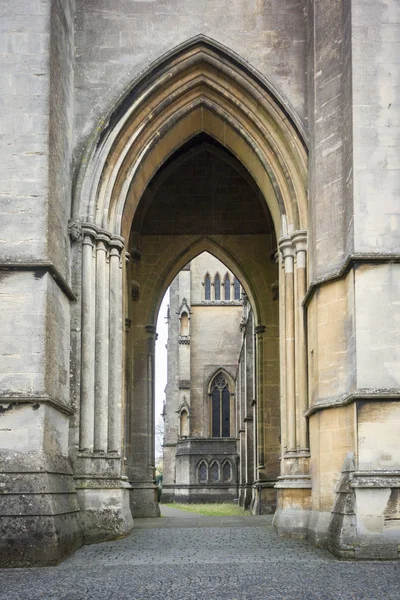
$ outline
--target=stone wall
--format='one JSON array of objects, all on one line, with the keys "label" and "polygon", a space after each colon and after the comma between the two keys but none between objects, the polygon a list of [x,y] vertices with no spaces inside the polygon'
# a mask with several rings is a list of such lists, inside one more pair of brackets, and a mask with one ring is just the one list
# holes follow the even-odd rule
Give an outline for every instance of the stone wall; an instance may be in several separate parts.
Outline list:
[{"label": "stone wall", "polygon": [[291,104],[304,123],[307,116],[305,100],[306,40],[303,0],[259,2],[255,0],[235,0],[228,3],[216,3],[209,0],[183,0],[144,2],[133,0],[119,0],[113,3],[112,11],[107,0],[92,2],[77,0],[76,7],[75,139],[76,159],[78,165],[86,142],[109,108],[140,73],[156,60],[176,46],[199,34],[205,35],[229,48],[241,56],[258,71],[269,79]]},{"label": "stone wall", "polygon": [[[3,563],[17,565],[56,562],[82,542],[74,480],[87,475],[114,474],[118,492],[80,485],[81,509],[106,514],[108,504],[124,506],[122,524],[111,519],[111,536],[128,530],[132,521],[122,469],[136,482],[131,509],[158,512],[153,481],[152,398],[155,317],[161,297],[176,274],[201,251],[208,250],[240,277],[252,303],[258,357],[252,432],[258,446],[253,458],[261,485],[275,485],[279,436],[282,441],[279,510],[290,517],[277,528],[282,533],[310,533],[342,556],[385,558],[397,556],[399,540],[398,489],[399,314],[400,211],[399,194],[399,9],[397,0],[301,0],[165,1],[107,0],[17,0],[2,3],[0,25],[3,92],[0,110],[2,143],[0,207],[2,227],[0,243],[2,344],[0,352],[0,437],[2,482],[1,513],[8,516],[1,532]],[[236,209],[229,212],[226,202],[208,237],[209,217],[184,233],[160,228],[140,237],[139,228],[129,234],[135,211],[153,174],[194,135],[206,133],[215,137],[233,162],[239,158],[256,182],[246,202],[247,187],[227,169],[224,175],[227,192],[236,186]],[[90,362],[102,383],[103,417],[108,410],[108,372],[111,376],[110,430],[120,438],[118,417],[125,415],[125,448],[113,448],[114,456],[79,456],[85,375],[80,368],[81,340],[91,344]],[[124,103],[124,93],[152,63],[194,36],[207,36],[218,45],[203,47],[193,67],[191,52],[175,55],[172,79],[168,63],[147,75],[160,83],[155,92],[148,81]],[[278,268],[273,259],[278,240],[270,227],[258,229],[245,212],[262,189],[280,239],[280,348],[278,353],[278,304],[273,301]],[[177,78],[190,76],[190,64],[199,79],[205,76],[210,85],[193,89],[194,110],[165,132],[163,128],[185,100],[186,89]],[[135,137],[132,153],[139,164],[128,193],[128,164],[117,170],[131,134]],[[81,314],[95,299],[106,335],[102,346],[97,322],[90,330]],[[79,220],[68,228],[70,214],[88,221],[89,194],[98,227],[86,231],[83,247]],[[92,245],[97,249],[99,272],[87,278],[80,261],[84,252],[92,267]],[[120,356],[122,293],[128,318],[124,360]],[[102,202],[116,181],[127,205]],[[120,263],[121,233],[127,238],[121,257],[133,250],[126,274]],[[79,171],[88,177],[71,202]],[[235,214],[235,229],[218,229],[231,215]],[[98,168],[103,185],[97,190],[93,173]],[[183,193],[179,199],[192,205],[195,196]],[[234,361],[222,354],[220,362],[228,368]],[[194,419],[194,430],[200,434],[203,421]],[[97,526],[88,519],[89,540]],[[224,311],[227,307],[211,306],[203,310]],[[170,80],[177,95],[168,98]],[[122,400],[118,388],[124,382],[126,394]],[[33,499],[28,506],[22,504],[22,495]],[[127,111],[135,99],[134,119]],[[305,145],[309,150],[308,183]],[[175,180],[170,197],[179,192]],[[143,99],[146,91],[155,107]],[[120,375],[123,360],[126,382]],[[308,363],[305,358],[307,328]]]},{"label": "stone wall", "polygon": [[[6,151],[2,157],[1,195],[2,233],[0,259],[3,270],[0,313],[3,319],[4,342],[0,357],[1,383],[1,470],[3,474],[2,514],[9,515],[2,523],[2,564],[53,564],[81,544],[80,524],[68,444],[69,420],[73,412],[70,399],[70,303],[75,297],[69,285],[70,263],[68,225],[71,202],[71,146],[73,79],[73,24],[74,2],[45,2],[33,2],[28,13],[26,2],[3,3],[1,17],[2,69],[5,83],[2,122]],[[36,546],[38,538],[47,540],[39,553]],[[23,508],[29,497],[29,509]]]}]

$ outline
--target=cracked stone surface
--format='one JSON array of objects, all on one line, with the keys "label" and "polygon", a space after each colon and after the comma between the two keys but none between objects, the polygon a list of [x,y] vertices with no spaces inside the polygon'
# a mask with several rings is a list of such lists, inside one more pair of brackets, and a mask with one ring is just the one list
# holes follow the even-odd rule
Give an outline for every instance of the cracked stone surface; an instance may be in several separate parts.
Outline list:
[{"label": "cracked stone surface", "polygon": [[182,517],[170,516],[159,519],[137,519],[133,533],[125,539],[83,547],[57,567],[7,570],[0,570],[0,600],[112,600],[213,600],[316,599],[355,600],[400,599],[400,565],[398,561],[386,562],[346,562],[337,560],[328,552],[314,547],[306,541],[279,538],[273,531],[270,517],[205,517],[186,514]]}]

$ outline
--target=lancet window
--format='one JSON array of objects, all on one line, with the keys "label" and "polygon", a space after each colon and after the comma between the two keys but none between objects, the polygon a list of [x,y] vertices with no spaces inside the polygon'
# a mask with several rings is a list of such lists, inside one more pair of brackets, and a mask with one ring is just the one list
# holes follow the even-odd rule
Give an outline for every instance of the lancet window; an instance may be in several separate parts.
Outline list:
[{"label": "lancet window", "polygon": [[239,280],[235,277],[234,282],[234,299],[236,300],[240,300],[240,284]]},{"label": "lancet window", "polygon": [[224,298],[226,301],[230,301],[231,297],[230,280],[228,273],[225,277],[224,282]]},{"label": "lancet window", "polygon": [[218,482],[220,478],[219,473],[219,465],[217,461],[215,461],[211,464],[210,471],[210,479],[212,483]]},{"label": "lancet window", "polygon": [[188,336],[189,334],[189,318],[187,313],[186,312],[182,312],[180,319],[180,335],[183,336]]},{"label": "lancet window", "polygon": [[221,299],[221,282],[219,274],[218,273],[215,275],[214,282],[214,291],[215,301],[220,301]]},{"label": "lancet window", "polygon": [[211,281],[209,273],[208,275],[207,273],[205,279],[204,283],[205,295],[205,300],[207,301],[211,300]]},{"label": "lancet window", "polygon": [[188,413],[186,410],[182,410],[181,414],[180,415],[180,433],[181,437],[188,437],[189,435],[189,422]]},{"label": "lancet window", "polygon": [[230,437],[231,396],[227,380],[223,374],[219,373],[214,379],[210,387],[211,405],[212,437]]},{"label": "lancet window", "polygon": [[198,467],[198,482],[201,483],[207,483],[208,477],[208,467],[206,462],[205,461],[201,461]]},{"label": "lancet window", "polygon": [[225,482],[230,481],[232,478],[232,470],[231,463],[228,461],[226,461],[222,466],[222,480]]}]

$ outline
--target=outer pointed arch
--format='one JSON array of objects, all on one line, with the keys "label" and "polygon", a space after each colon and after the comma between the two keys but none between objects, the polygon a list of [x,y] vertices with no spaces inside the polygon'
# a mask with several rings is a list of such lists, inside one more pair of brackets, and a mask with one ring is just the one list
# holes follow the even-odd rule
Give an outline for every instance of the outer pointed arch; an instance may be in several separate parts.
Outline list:
[{"label": "outer pointed arch", "polygon": [[[82,164],[74,194],[74,216],[91,222],[114,233],[126,235],[133,217],[132,210],[125,212],[133,178],[137,181],[143,178],[143,185],[132,202],[138,203],[151,176],[149,164],[145,164],[144,159],[152,152],[153,164],[162,164],[167,155],[157,157],[158,144],[173,127],[175,132],[183,127],[182,118],[171,119],[171,115],[178,115],[178,109],[191,116],[196,105],[207,108],[210,122],[217,118],[216,128],[228,128],[222,137],[230,150],[228,142],[232,137],[229,128],[242,138],[248,150],[243,149],[239,161],[251,151],[260,178],[264,180],[263,169],[270,182],[270,188],[266,182],[261,187],[267,203],[272,201],[268,196],[277,196],[279,208],[275,212],[275,228],[280,232],[280,213],[294,228],[306,228],[306,161],[305,134],[295,112],[274,86],[236,54],[205,36],[197,36],[166,54],[131,84],[109,110],[91,141]],[[235,143],[238,148],[243,144],[238,137]],[[200,120],[199,131],[204,130]],[[279,205],[279,195],[283,198]]]}]

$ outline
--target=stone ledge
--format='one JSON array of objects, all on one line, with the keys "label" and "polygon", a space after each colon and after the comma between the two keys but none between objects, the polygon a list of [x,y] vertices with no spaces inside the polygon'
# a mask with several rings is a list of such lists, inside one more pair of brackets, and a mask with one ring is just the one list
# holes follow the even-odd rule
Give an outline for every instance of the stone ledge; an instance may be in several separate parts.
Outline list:
[{"label": "stone ledge", "polygon": [[340,268],[327,275],[315,280],[310,283],[302,302],[303,307],[307,307],[316,290],[322,286],[345,277],[352,268],[357,264],[373,264],[400,263],[400,253],[355,253],[348,256]]},{"label": "stone ledge", "polygon": [[69,457],[56,454],[49,454],[45,452],[35,452],[37,451],[23,452],[10,451],[0,453],[0,471],[4,474],[17,474],[18,476],[22,474],[42,474],[65,475],[72,475],[73,473]]},{"label": "stone ledge", "polygon": [[[42,404],[46,404],[69,416],[73,415],[75,411],[72,407],[65,404],[56,399],[46,395],[12,395],[8,394],[2,395],[0,392],[0,414],[12,409],[14,405],[21,405],[26,404],[37,405],[37,409]],[[8,404],[9,406],[3,409],[1,405]]]},{"label": "stone ledge", "polygon": [[102,452],[96,451],[92,452],[84,451],[79,451],[75,458],[77,458],[88,459],[86,458],[93,459],[101,459],[114,460],[118,460],[122,459],[121,453],[117,452]]},{"label": "stone ledge", "polygon": [[71,301],[77,301],[77,297],[66,280],[51,261],[33,261],[31,262],[0,262],[0,270],[29,271],[44,271],[45,273],[49,273],[59,287]]},{"label": "stone ledge", "polygon": [[400,470],[394,470],[393,471],[387,470],[383,471],[379,470],[375,470],[371,471],[357,471],[352,474],[349,486],[353,488],[400,488]]},{"label": "stone ledge", "polygon": [[279,476],[276,484],[275,485],[276,489],[312,489],[311,479],[311,475],[286,475],[284,476]]},{"label": "stone ledge", "polygon": [[356,401],[400,401],[400,389],[396,388],[390,389],[380,389],[359,389],[347,395],[341,396],[337,398],[330,398],[325,400],[319,401],[311,406],[303,415],[308,418],[317,412],[323,410],[348,405]]},{"label": "stone ledge", "polygon": [[76,490],[87,490],[91,489],[95,490],[106,489],[132,489],[131,485],[128,481],[126,477],[114,477],[86,475],[74,475],[75,486]]}]

